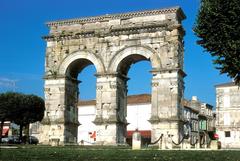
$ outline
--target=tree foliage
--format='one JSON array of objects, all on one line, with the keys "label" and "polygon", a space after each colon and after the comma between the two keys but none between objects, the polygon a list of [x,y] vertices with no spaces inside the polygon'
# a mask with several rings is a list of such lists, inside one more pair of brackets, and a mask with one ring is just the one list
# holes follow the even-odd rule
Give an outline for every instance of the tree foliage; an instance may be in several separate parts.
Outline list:
[{"label": "tree foliage", "polygon": [[[5,93],[0,94],[0,119],[2,123],[5,121],[10,121],[20,125],[20,139],[22,135],[22,129],[25,125],[27,128],[29,124],[37,121],[41,121],[44,115],[45,106],[44,105],[44,100],[41,98],[37,96],[33,95],[27,95],[19,93],[9,92]],[[0,138],[1,138],[2,133],[0,133]],[[1,132],[2,128],[1,128],[0,132]]]},{"label": "tree foliage", "polygon": [[15,115],[19,109],[19,107],[20,103],[23,98],[23,95],[19,93],[8,92],[6,93],[1,93],[0,96],[0,119],[3,119],[7,121],[11,121],[17,116]]},{"label": "tree foliage", "polygon": [[225,73],[232,78],[233,78],[236,83],[240,84],[240,0],[202,0],[201,5],[196,22],[194,29],[195,33],[200,39],[196,42],[204,48],[212,55],[214,64],[215,64],[217,69],[219,69],[221,74]]},{"label": "tree foliage", "polygon": [[1,123],[0,128],[0,142],[1,142],[3,126],[5,121],[12,121],[17,117],[16,114],[19,109],[18,108],[21,98],[22,95],[18,93],[6,92],[8,93],[1,93],[0,96],[0,119]]},{"label": "tree foliage", "polygon": [[33,123],[37,121],[41,121],[44,115],[44,112],[45,108],[43,99],[37,96],[33,95],[23,95],[22,99],[20,100],[19,109],[16,114],[17,114],[17,118],[16,116],[13,120],[14,123],[20,125],[20,141],[22,138],[22,131],[23,127],[25,127],[27,131],[26,133],[27,137],[26,136],[27,140],[28,143],[29,125],[31,123]]},{"label": "tree foliage", "polygon": [[36,122],[37,121],[41,121],[44,115],[44,110],[45,110],[44,106],[44,102],[43,99],[37,96],[33,95],[24,95],[20,101],[19,105],[18,103],[19,110],[16,111],[17,117],[15,117],[13,121],[17,124],[19,125],[23,125],[24,126],[30,123]]}]

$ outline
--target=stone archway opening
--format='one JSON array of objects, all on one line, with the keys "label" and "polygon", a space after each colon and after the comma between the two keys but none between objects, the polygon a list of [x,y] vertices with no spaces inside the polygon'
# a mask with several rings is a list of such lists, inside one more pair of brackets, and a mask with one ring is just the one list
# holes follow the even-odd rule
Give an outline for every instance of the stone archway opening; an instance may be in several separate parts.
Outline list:
[{"label": "stone archway opening", "polygon": [[146,60],[141,60],[143,61],[136,62],[136,63],[131,65],[130,69],[129,69],[127,77],[129,78],[128,83],[128,95],[146,94],[151,94],[151,83],[152,75],[150,71],[152,70],[151,64],[150,61]]},{"label": "stone archway opening", "polygon": [[[94,142],[96,138],[94,137],[95,129],[96,128],[93,122],[95,117],[96,107],[95,108],[96,98],[96,78],[95,73],[96,75],[96,69],[94,65],[90,64],[87,66],[79,73],[77,78],[80,82],[78,86],[79,91],[78,102],[78,121],[82,125],[78,126],[78,130],[77,143],[81,145],[90,144]],[[93,102],[91,105],[87,104],[91,102]]]},{"label": "stone archway opening", "polygon": [[141,55],[137,54],[133,54],[131,55],[130,55],[126,57],[122,60],[121,61],[118,66],[117,71],[117,72],[126,76],[127,76],[128,72],[131,67],[131,65],[132,65],[138,62],[146,60],[148,61],[150,60],[145,57]]},{"label": "stone archway opening", "polygon": [[84,59],[76,59],[78,60],[73,60],[75,61],[71,62],[66,71],[66,76],[69,76],[74,79],[77,79],[79,73],[88,66],[90,65],[94,65],[93,64],[90,60]]},{"label": "stone archway opening", "polygon": [[93,64],[89,64],[91,65],[86,66],[78,75],[77,79],[82,82],[78,84],[79,92],[79,99],[80,101],[95,100],[96,98],[96,78],[95,73],[96,75],[96,69],[94,65]]},{"label": "stone archway opening", "polygon": [[142,137],[142,144],[145,145],[150,143],[151,141],[151,124],[148,120],[150,119],[151,115],[151,85],[152,75],[150,72],[152,69],[151,62],[148,60],[141,60],[131,65],[129,70],[127,74],[127,76],[129,79],[127,83],[127,87],[128,91],[127,96],[127,117],[126,117],[128,124],[127,129],[126,142],[130,145],[132,145],[132,134],[136,129],[141,133]]},{"label": "stone archway opening", "polygon": [[[118,98],[119,102],[124,102],[121,107],[125,111],[126,111],[124,116],[128,124],[126,128],[126,142],[131,145],[131,133],[136,130],[138,130],[141,132],[146,131],[150,134],[151,125],[148,121],[151,116],[151,102],[146,103],[142,102],[142,106],[138,103],[145,100],[138,100],[141,99],[146,99],[143,97],[151,97],[151,83],[152,75],[150,72],[152,68],[151,62],[149,58],[147,58],[147,53],[136,54],[139,52],[137,50],[136,50],[124,58],[120,61],[117,67],[117,72],[122,78],[123,82],[118,89],[119,93]],[[133,81],[134,85],[139,84],[138,87],[143,89],[135,89],[136,91],[130,91],[132,86],[129,86],[131,81]],[[151,136],[143,138],[145,144],[150,142]],[[142,84],[144,80],[140,77],[148,77],[147,83],[144,85]],[[142,91],[148,89],[148,94],[144,93],[138,92],[137,91]],[[148,67],[149,70],[143,71],[144,65]],[[135,70],[139,74],[134,73],[130,76],[132,70]],[[136,78],[137,74],[139,76],[134,80],[134,75]],[[124,91],[127,93],[122,94],[122,91]],[[134,104],[133,100],[137,100]],[[137,69],[133,67],[139,67]],[[133,121],[132,118],[136,118]],[[130,93],[135,95],[128,94]],[[129,96],[129,101],[128,99]]]},{"label": "stone archway opening", "polygon": [[[69,119],[76,118],[79,124],[78,128],[70,126],[67,127],[69,127],[69,131],[76,131],[77,129],[77,133],[75,132],[71,132],[76,135],[74,137],[78,136],[77,137],[74,141],[75,143],[76,139],[78,143],[82,141],[79,138],[82,133],[80,132],[83,131],[89,131],[89,127],[94,127],[94,124],[91,122],[95,119],[93,118],[87,118],[88,120],[86,121],[86,117],[82,117],[78,115],[78,111],[83,109],[78,109],[79,100],[80,101],[86,100],[90,98],[96,97],[96,79],[94,75],[95,73],[96,75],[96,69],[94,65],[90,60],[82,58],[75,60],[68,65],[66,72],[67,79],[66,86],[65,97],[66,103],[70,108],[73,107],[73,109],[70,109],[70,114]],[[88,121],[89,125],[83,124],[85,125],[81,125],[81,121],[85,123]],[[71,111],[75,111],[72,113],[71,115]],[[90,83],[89,80],[93,82]],[[84,95],[88,95],[89,96],[84,96]],[[89,89],[92,88],[92,90]]]}]

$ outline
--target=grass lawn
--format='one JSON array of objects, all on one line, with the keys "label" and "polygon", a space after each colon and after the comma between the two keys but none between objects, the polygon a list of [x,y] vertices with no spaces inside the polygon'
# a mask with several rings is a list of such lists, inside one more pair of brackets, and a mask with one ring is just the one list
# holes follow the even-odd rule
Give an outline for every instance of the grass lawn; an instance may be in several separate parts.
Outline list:
[{"label": "grass lawn", "polygon": [[72,147],[70,146],[60,147],[36,146],[21,146],[15,149],[11,148],[12,149],[0,148],[0,161],[90,161],[94,160],[99,161],[103,160],[106,161],[111,161],[118,160],[123,161],[138,160],[138,161],[142,160],[153,161],[151,160],[168,161],[240,161],[240,151],[226,151],[222,150],[218,151],[185,151],[175,150],[171,151],[149,150],[134,150],[124,148],[108,147],[76,147],[78,146]]}]

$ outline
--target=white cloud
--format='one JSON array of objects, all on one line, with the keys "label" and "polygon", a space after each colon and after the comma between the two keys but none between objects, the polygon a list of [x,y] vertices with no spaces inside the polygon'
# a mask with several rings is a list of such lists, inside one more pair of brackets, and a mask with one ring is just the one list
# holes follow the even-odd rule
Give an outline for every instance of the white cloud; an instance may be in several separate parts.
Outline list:
[{"label": "white cloud", "polygon": [[16,86],[16,82],[19,81],[15,79],[3,78],[5,77],[0,77],[0,86],[5,87],[15,87]]}]

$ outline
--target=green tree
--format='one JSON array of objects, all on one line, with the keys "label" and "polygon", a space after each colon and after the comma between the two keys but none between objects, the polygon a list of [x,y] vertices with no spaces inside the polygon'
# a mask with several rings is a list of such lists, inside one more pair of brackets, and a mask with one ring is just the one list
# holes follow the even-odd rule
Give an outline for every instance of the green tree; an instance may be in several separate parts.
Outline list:
[{"label": "green tree", "polygon": [[1,142],[3,126],[5,121],[12,121],[17,117],[17,113],[18,109],[22,94],[18,93],[8,92],[4,93],[1,93],[0,96],[0,119],[1,123],[0,130],[0,142]]},{"label": "green tree", "polygon": [[0,94],[0,119],[1,123],[0,128],[0,143],[2,142],[2,138],[3,126],[5,121],[8,117],[8,113],[7,110],[8,109],[6,105],[6,102],[4,101],[5,99],[5,94]]},{"label": "green tree", "polygon": [[22,140],[22,135],[23,127],[25,127],[26,131],[26,138],[27,138],[26,142],[28,143],[29,133],[29,124],[32,123],[39,121],[40,121],[43,119],[45,107],[44,104],[44,100],[41,98],[37,96],[33,95],[24,95],[22,99],[21,98],[21,102],[19,105],[19,110],[17,111],[17,115],[18,115],[13,121],[20,126],[20,140]]},{"label": "green tree", "polygon": [[240,23],[240,17],[239,19],[240,11],[240,0],[202,0],[200,9],[197,18],[196,23],[194,29],[195,33],[200,39],[196,42],[200,45],[210,53],[213,58],[213,62],[216,66],[217,69],[219,69],[221,74],[225,73],[229,76],[234,79],[235,83],[240,84]]},{"label": "green tree", "polygon": [[22,131],[24,126],[25,126],[27,130],[26,137],[28,140],[29,130],[29,124],[37,121],[41,121],[44,115],[45,106],[44,105],[44,100],[41,98],[37,96],[33,95],[27,95],[19,93],[9,92],[5,93],[0,94],[0,118],[1,124],[0,133],[0,137],[1,139],[3,123],[6,121],[10,121],[15,123],[19,125],[20,127],[20,139],[22,139]]}]

